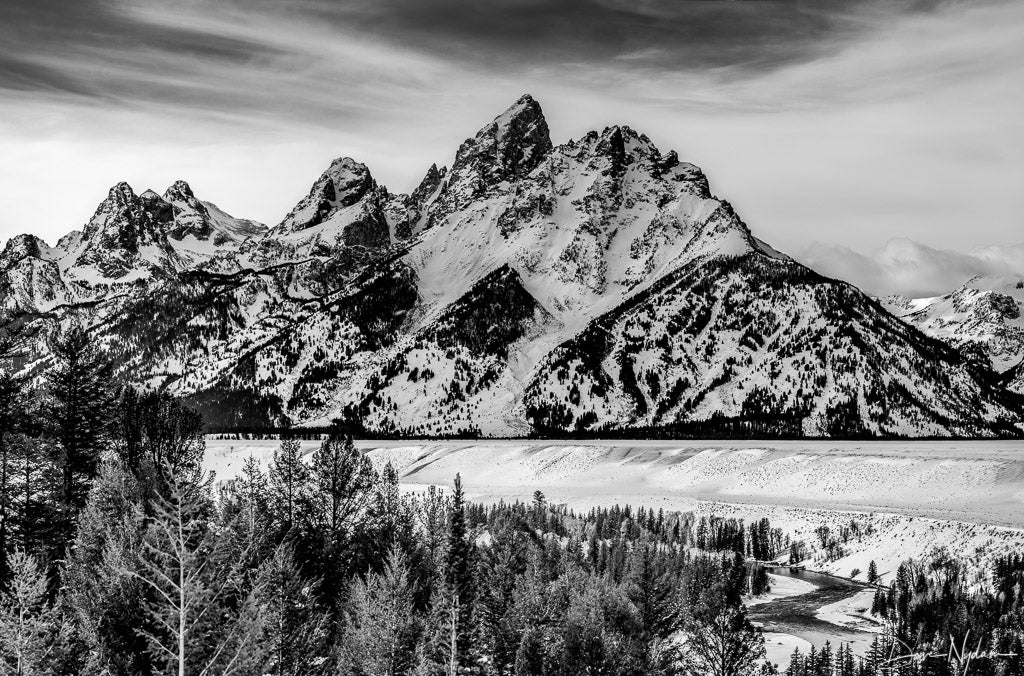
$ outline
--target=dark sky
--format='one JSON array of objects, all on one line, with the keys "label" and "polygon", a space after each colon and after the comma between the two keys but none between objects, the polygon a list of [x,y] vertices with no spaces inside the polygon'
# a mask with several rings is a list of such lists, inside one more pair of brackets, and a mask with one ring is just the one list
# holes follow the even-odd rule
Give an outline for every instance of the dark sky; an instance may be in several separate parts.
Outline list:
[{"label": "dark sky", "polygon": [[541,100],[557,143],[611,123],[629,124],[708,171],[714,191],[733,202],[757,234],[795,254],[819,241],[818,253],[852,247],[867,253],[900,236],[955,250],[1023,241],[1024,61],[1024,3],[1014,1],[736,0],[3,0],[0,17],[0,239],[27,230],[52,239],[83,224],[111,184],[127,179],[138,191],[186,178],[200,195],[239,215],[276,223],[334,156],[349,155],[367,163],[380,181],[399,191],[412,187],[430,162],[448,163],[458,144],[526,91]]}]

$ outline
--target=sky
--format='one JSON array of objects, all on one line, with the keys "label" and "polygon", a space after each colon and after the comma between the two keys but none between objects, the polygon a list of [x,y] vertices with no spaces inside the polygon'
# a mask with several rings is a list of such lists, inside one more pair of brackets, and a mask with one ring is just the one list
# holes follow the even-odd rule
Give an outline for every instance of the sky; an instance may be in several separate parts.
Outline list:
[{"label": "sky", "polygon": [[238,216],[276,224],[336,156],[351,156],[367,164],[376,179],[397,193],[413,189],[431,163],[448,164],[459,144],[526,92],[541,101],[555,144],[613,124],[627,124],[706,170],[715,194],[730,201],[757,236],[827,274],[845,277],[873,293],[927,295],[949,290],[973,275],[1020,271],[1024,239],[1024,3],[1011,0],[239,0],[3,0],[0,18],[0,240],[29,231],[51,242],[86,222],[111,186],[119,181],[161,192],[176,179],[188,179],[197,195]]}]

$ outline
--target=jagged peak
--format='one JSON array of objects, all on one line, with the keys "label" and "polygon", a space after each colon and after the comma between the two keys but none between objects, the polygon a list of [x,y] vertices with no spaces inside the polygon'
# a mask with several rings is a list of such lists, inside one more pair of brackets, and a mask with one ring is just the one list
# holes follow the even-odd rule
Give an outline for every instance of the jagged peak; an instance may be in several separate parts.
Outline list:
[{"label": "jagged peak", "polygon": [[347,156],[334,159],[322,176],[334,178],[350,174],[360,174],[369,173],[367,165]]},{"label": "jagged peak", "polygon": [[475,136],[463,142],[458,151],[452,168],[453,174],[471,166],[486,180],[491,183],[521,178],[531,172],[553,148],[547,123],[540,105],[527,93],[477,132]]},{"label": "jagged peak", "polygon": [[168,201],[182,201],[187,202],[196,198],[189,184],[184,180],[178,179],[172,185],[168,187],[163,196]]},{"label": "jagged peak", "polygon": [[437,165],[432,163],[417,188],[410,194],[410,198],[414,201],[420,201],[428,197],[437,189],[447,172],[447,168],[438,169]]},{"label": "jagged peak", "polygon": [[329,202],[339,201],[344,207],[356,202],[364,195],[375,187],[375,183],[371,173],[366,165],[348,156],[334,159],[311,189],[310,196]]},{"label": "jagged peak", "polygon": [[493,120],[491,124],[483,128],[478,134],[485,132],[492,124],[501,132],[507,132],[520,121],[524,120],[536,123],[544,123],[546,129],[546,120],[540,105],[530,94],[525,94]]},{"label": "jagged peak", "polygon": [[6,268],[20,260],[31,257],[43,259],[48,258],[51,248],[40,238],[34,235],[25,233],[17,235],[9,239],[0,253],[0,269]]},{"label": "jagged peak", "polygon": [[320,224],[328,219],[339,209],[350,207],[358,203],[366,197],[377,195],[377,185],[366,165],[347,156],[334,159],[313,185],[307,195],[301,199],[276,228],[267,233],[266,237],[273,237],[272,233],[276,231],[295,232]]},{"label": "jagged peak", "polygon": [[111,187],[108,192],[108,200],[116,200],[127,201],[136,198],[137,196],[133,188],[125,181],[120,181]]},{"label": "jagged peak", "polygon": [[[572,145],[576,145],[592,149],[592,151],[600,154],[642,157],[646,159],[653,159],[662,157],[662,153],[648,136],[625,125],[611,125],[599,132],[595,130],[589,132]],[[669,154],[675,154],[674,150]]]}]

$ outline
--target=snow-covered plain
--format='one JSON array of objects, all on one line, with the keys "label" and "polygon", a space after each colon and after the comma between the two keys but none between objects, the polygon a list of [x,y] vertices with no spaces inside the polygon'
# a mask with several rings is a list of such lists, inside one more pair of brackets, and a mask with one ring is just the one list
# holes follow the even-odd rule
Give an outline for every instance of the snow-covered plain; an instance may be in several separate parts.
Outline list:
[{"label": "snow-covered plain", "polygon": [[[1007,551],[1024,551],[1024,444],[1017,442],[967,441],[933,442],[861,442],[815,441],[748,442],[688,441],[577,441],[364,441],[358,443],[380,467],[391,461],[407,490],[450,483],[460,472],[468,498],[485,502],[528,500],[540,489],[552,503],[563,503],[577,510],[618,503],[751,519],[767,516],[775,526],[809,543],[808,567],[849,577],[856,568],[862,581],[872,559],[885,582],[905,558],[928,556],[936,547],[945,547],[983,571],[991,558]],[[270,441],[230,441],[209,439],[205,465],[223,479],[235,475],[250,454],[266,464],[278,442]],[[856,521],[862,535],[845,543],[840,556],[831,560],[813,545],[815,528],[827,524],[834,533]],[[303,444],[310,453],[319,443],[310,441]]]}]

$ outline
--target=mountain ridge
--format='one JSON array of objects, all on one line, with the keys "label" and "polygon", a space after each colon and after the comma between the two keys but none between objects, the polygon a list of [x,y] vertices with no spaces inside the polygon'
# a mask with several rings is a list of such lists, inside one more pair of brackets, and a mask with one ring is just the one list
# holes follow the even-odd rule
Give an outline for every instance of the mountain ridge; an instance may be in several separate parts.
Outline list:
[{"label": "mountain ridge", "polygon": [[821,277],[757,239],[728,202],[714,196],[704,172],[626,126],[612,126],[554,146],[540,105],[527,94],[461,144],[448,170],[432,165],[411,194],[392,194],[363,164],[345,156],[333,161],[279,224],[265,229],[226,215],[217,216],[180,181],[161,196],[117,184],[84,230],[66,237],[53,249],[27,236],[10,240],[0,256],[0,305],[10,316],[56,309],[57,317],[34,319],[35,335],[22,341],[23,364],[45,365],[48,339],[60,324],[84,320],[116,357],[122,381],[190,396],[215,426],[324,425],[336,417],[367,434],[503,436],[616,433],[640,430],[716,429],[751,435],[830,436],[1014,436],[1022,433],[1019,399],[1001,387],[991,370],[896,319],[850,284]]}]

